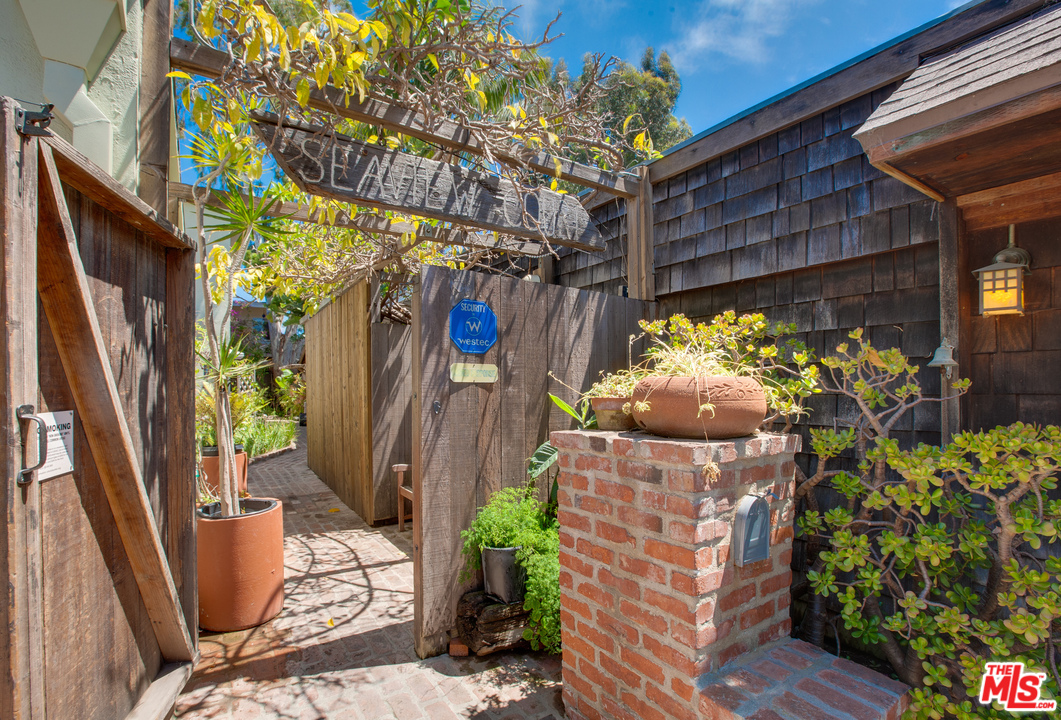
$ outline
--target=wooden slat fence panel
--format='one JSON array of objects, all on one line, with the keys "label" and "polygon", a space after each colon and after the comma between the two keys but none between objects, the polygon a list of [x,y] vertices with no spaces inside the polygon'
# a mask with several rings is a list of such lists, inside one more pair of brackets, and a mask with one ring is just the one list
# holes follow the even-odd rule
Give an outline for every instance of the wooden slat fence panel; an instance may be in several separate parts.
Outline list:
[{"label": "wooden slat fence panel", "polygon": [[309,466],[348,506],[370,523],[373,517],[371,396],[372,390],[369,308],[369,285],[361,282],[323,308],[306,322],[307,445]]},{"label": "wooden slat fence panel", "polygon": [[[415,587],[414,628],[417,652],[422,658],[442,652],[454,623],[456,602],[475,581],[460,585],[456,581],[462,567],[460,532],[469,526],[477,510],[497,489],[524,484],[527,458],[552,430],[571,428],[571,418],[553,406],[545,393],[551,392],[572,403],[602,372],[626,367],[628,336],[638,333],[638,319],[656,317],[656,304],[485,274],[431,267],[422,269],[420,289],[414,300],[413,342],[414,410],[415,419],[413,468],[415,493],[414,528]],[[498,342],[485,355],[464,355],[448,338],[448,313],[463,299],[485,300],[498,316]],[[452,383],[448,376],[451,363],[498,364],[499,378],[495,384]]]},{"label": "wooden slat fence panel", "polygon": [[390,471],[393,464],[411,464],[412,450],[412,335],[410,325],[371,323],[372,418],[372,514],[369,523],[377,524],[397,518],[397,494],[394,474]]}]

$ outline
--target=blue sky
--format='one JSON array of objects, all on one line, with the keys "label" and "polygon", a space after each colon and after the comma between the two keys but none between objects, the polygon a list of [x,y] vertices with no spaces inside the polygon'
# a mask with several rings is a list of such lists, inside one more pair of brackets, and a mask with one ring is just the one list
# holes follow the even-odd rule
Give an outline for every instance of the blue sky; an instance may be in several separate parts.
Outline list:
[{"label": "blue sky", "polygon": [[668,51],[684,83],[675,114],[688,120],[694,134],[828,69],[965,4],[957,0],[503,0],[504,5],[520,14],[516,26],[524,40],[540,35],[558,11],[563,14],[552,30],[565,36],[544,48],[547,56],[565,59],[573,73],[581,66],[582,55],[596,51],[637,64],[646,46]]}]

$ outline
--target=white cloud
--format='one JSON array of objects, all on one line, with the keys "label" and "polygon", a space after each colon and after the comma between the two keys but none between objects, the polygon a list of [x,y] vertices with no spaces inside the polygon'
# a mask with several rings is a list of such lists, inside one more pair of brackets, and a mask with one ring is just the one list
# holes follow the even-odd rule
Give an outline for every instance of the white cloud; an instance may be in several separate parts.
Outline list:
[{"label": "white cloud", "polygon": [[681,71],[693,71],[713,61],[730,60],[745,63],[764,64],[774,59],[772,41],[790,30],[797,7],[817,4],[818,0],[704,0],[697,10],[686,16],[678,38],[667,46],[672,59]]}]

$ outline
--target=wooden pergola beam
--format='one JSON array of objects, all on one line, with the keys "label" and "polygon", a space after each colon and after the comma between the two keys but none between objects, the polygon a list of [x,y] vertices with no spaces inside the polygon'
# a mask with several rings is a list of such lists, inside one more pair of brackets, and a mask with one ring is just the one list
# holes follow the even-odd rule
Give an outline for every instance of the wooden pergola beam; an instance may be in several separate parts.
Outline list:
[{"label": "wooden pergola beam", "polygon": [[[481,156],[485,154],[481,144],[468,130],[452,122],[444,121],[430,129],[424,118],[414,111],[374,99],[344,98],[341,91],[330,86],[322,90],[315,88],[311,91],[308,104],[312,108],[407,135],[424,141],[441,145],[449,149]],[[602,170],[541,152],[528,157],[522,157],[516,152],[509,153],[503,151],[493,153],[497,159],[510,165],[527,166],[536,171],[584,186],[609,192],[622,197],[632,198],[637,196],[639,183],[637,179]],[[170,44],[170,63],[172,68],[211,78],[218,78],[230,62],[226,53],[198,43],[172,37]]]},{"label": "wooden pergola beam", "polygon": [[[538,242],[497,238],[490,234],[469,232],[461,229],[445,228],[394,220],[370,213],[351,215],[342,209],[336,213],[334,222],[328,222],[327,213],[320,209],[311,210],[294,202],[283,202],[275,205],[273,211],[276,217],[285,216],[294,221],[396,236],[413,233],[422,238],[444,245],[471,247],[477,249],[502,251],[518,255],[538,256],[544,254],[544,246]],[[169,198],[194,203],[192,186],[178,183],[169,183]],[[214,207],[223,207],[223,201],[212,191],[206,203]],[[249,200],[249,196],[243,194],[244,200]]]}]

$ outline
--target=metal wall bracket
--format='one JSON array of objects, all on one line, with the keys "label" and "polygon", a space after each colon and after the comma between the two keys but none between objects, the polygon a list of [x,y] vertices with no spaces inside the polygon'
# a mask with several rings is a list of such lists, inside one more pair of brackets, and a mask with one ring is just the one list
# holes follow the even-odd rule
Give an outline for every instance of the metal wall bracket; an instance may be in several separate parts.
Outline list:
[{"label": "metal wall bracket", "polygon": [[32,483],[33,479],[31,474],[43,467],[47,458],[47,443],[48,433],[46,421],[34,414],[35,410],[34,405],[22,405],[17,408],[16,413],[19,420],[27,420],[38,424],[38,463],[32,467],[21,469],[16,478],[17,485],[24,486]]},{"label": "metal wall bracket", "polygon": [[52,111],[54,104],[43,104],[40,111],[30,111],[20,107],[16,109],[15,123],[16,131],[23,136],[47,136],[51,133],[47,130],[53,117]]}]

